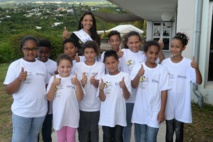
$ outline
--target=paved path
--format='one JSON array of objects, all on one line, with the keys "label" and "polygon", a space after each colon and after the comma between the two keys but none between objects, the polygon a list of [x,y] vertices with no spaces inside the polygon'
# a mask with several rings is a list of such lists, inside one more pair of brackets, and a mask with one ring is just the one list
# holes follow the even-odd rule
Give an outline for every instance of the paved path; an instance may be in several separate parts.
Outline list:
[{"label": "paved path", "polygon": [[[157,141],[160,142],[164,142],[165,140],[165,135],[166,127],[165,123],[166,122],[162,123],[158,133]],[[103,136],[102,129],[100,126],[99,131],[99,142],[102,142],[103,140]],[[57,142],[57,137],[55,132],[54,131],[52,135],[53,141],[53,142]],[[133,138],[134,133],[132,132],[131,142],[134,142],[134,136]],[[76,136],[76,142],[78,140]]]}]

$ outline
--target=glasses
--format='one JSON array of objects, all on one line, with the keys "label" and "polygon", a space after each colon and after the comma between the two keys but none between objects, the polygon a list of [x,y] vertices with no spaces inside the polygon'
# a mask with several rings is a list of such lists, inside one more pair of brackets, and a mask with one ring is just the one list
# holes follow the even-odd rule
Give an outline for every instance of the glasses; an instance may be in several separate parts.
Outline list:
[{"label": "glasses", "polygon": [[38,50],[38,48],[37,47],[31,48],[23,47],[23,50],[27,52],[31,52],[30,51],[32,52]]}]

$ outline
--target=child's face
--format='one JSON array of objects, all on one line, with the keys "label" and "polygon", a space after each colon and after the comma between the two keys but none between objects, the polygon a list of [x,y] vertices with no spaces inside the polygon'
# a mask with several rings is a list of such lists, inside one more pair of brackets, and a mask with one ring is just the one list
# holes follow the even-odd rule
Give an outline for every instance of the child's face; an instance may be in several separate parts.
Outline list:
[{"label": "child's face", "polygon": [[70,74],[72,65],[69,60],[63,59],[59,62],[59,66],[58,64],[57,68],[61,77],[68,77]]},{"label": "child's face", "polygon": [[106,58],[105,61],[105,65],[107,69],[109,72],[109,74],[115,75],[116,74],[119,72],[118,69],[119,61],[114,58],[116,57],[110,56]]},{"label": "child's face", "polygon": [[155,60],[156,61],[158,57],[159,49],[157,46],[153,45],[149,47],[147,51],[146,53],[145,51],[145,54],[147,58],[146,62],[153,64],[155,64]]},{"label": "child's face", "polygon": [[171,43],[170,52],[171,53],[173,57],[181,56],[183,50],[184,51],[185,50],[185,46],[183,46],[182,42],[180,40],[176,39],[172,39]]},{"label": "child's face", "polygon": [[113,35],[109,38],[108,42],[111,46],[113,50],[117,52],[119,49],[119,45],[120,47],[121,40],[118,35]]},{"label": "child's face", "polygon": [[85,48],[84,51],[84,55],[86,59],[87,62],[94,62],[95,61],[96,53],[94,49],[92,48]]},{"label": "child's face", "polygon": [[134,35],[133,35],[129,37],[127,43],[126,43],[129,48],[132,52],[138,52],[140,48],[141,44],[141,42],[138,36]]},{"label": "child's face", "polygon": [[22,51],[24,55],[24,58],[23,59],[29,62],[31,62],[35,61],[35,58],[37,54],[38,48],[36,43],[32,40],[29,40],[25,42],[22,48]]},{"label": "child's face", "polygon": [[50,48],[46,47],[39,47],[38,52],[38,60],[43,61],[41,62],[45,62],[49,59],[50,53],[51,53]]},{"label": "child's face", "polygon": [[83,27],[84,30],[90,30],[92,28],[93,24],[93,20],[92,16],[88,14],[89,15],[85,15],[82,20],[81,23]]},{"label": "child's face", "polygon": [[68,43],[64,44],[64,54],[66,54],[72,58],[76,55],[77,49],[72,42],[66,42]]}]

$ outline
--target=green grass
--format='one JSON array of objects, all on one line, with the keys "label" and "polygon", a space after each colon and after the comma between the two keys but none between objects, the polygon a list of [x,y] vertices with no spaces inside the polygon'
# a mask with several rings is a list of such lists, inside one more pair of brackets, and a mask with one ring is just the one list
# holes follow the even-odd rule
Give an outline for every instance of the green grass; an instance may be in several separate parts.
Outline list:
[{"label": "green grass", "polygon": [[[184,142],[212,142],[213,140],[213,106],[205,104],[203,108],[199,108],[196,104],[192,103],[193,117],[193,123],[191,124],[186,124],[184,128]],[[6,94],[4,86],[2,85],[6,74],[7,69],[9,64],[0,64],[0,114],[0,142],[7,142],[11,141],[12,128],[11,113],[11,105],[13,100],[11,95]]]}]

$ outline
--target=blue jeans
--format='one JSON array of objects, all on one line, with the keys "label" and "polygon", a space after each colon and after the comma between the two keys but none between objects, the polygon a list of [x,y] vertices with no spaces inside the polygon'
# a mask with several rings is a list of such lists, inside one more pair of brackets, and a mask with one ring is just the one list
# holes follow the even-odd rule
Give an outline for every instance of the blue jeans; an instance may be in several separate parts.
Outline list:
[{"label": "blue jeans", "polygon": [[12,142],[37,142],[38,135],[41,129],[43,121],[44,121],[45,115],[44,117],[28,118],[23,117],[19,116],[18,116],[13,113],[12,115],[13,131],[12,138]]},{"label": "blue jeans", "polygon": [[183,136],[184,130],[183,132],[184,123],[176,120],[177,119],[174,119],[170,120],[166,120],[166,142],[173,142],[173,136],[175,131],[176,136],[176,140],[174,141],[179,142],[183,142]]},{"label": "blue jeans", "polygon": [[126,103],[126,116],[127,126],[123,128],[123,141],[126,142],[130,142],[131,138],[131,132],[132,122],[131,124],[132,115],[133,111],[134,103]]},{"label": "blue jeans", "polygon": [[135,133],[135,142],[157,142],[157,138],[158,128],[154,128],[146,125],[147,124],[135,124],[135,131],[138,131],[136,132]]}]

